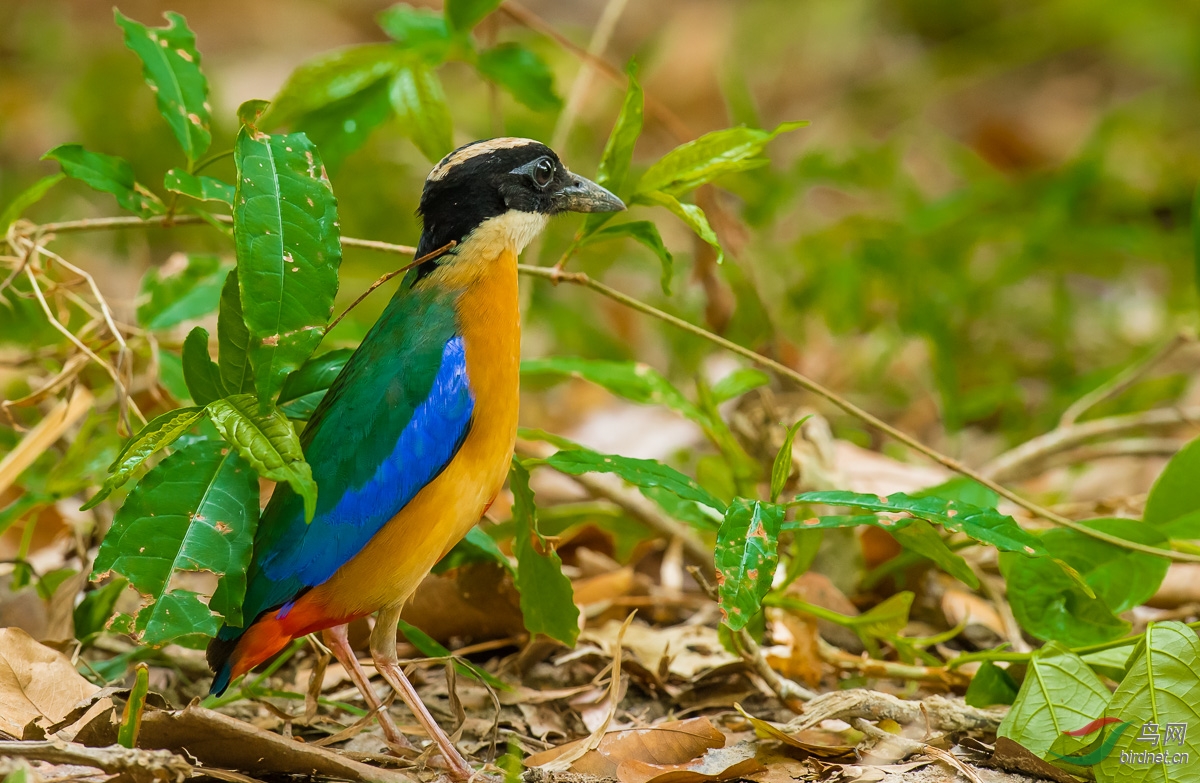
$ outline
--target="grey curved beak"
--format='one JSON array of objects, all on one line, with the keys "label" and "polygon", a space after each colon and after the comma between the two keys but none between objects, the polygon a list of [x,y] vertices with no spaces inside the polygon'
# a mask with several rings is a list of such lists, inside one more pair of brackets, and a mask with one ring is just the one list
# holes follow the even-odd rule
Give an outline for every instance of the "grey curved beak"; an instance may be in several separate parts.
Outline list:
[{"label": "grey curved beak", "polygon": [[555,193],[553,202],[558,211],[566,211],[586,213],[615,212],[625,210],[626,206],[615,194],[586,178],[572,174],[573,182]]}]

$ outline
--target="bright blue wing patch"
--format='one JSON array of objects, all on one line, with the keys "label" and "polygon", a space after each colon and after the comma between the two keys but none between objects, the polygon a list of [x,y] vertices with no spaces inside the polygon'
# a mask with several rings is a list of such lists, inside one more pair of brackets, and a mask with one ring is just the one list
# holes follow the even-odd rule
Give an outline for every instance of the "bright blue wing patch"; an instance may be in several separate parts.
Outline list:
[{"label": "bright blue wing patch", "polygon": [[400,434],[392,451],[364,483],[348,488],[331,508],[320,509],[310,525],[291,526],[298,535],[281,538],[270,552],[264,553],[260,563],[262,574],[277,585],[294,584],[313,586],[323,583],[363,548],[369,540],[425,486],[439,474],[456,454],[467,434],[474,407],[474,399],[468,381],[462,336],[455,336],[446,342],[440,365],[427,398],[416,407],[410,420]]}]

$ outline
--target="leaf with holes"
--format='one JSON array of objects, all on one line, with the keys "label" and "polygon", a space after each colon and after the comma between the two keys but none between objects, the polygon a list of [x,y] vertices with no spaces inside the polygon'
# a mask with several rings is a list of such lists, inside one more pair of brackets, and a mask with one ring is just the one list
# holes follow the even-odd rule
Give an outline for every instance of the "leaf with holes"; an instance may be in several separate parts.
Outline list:
[{"label": "leaf with holes", "polygon": [[232,207],[236,188],[220,180],[213,177],[194,175],[182,170],[174,168],[167,171],[164,177],[164,187],[167,191],[180,194],[201,201],[219,202]]},{"label": "leaf with holes", "polygon": [[215,255],[199,254],[186,256],[184,264],[178,266],[171,262],[161,268],[151,268],[143,278],[139,297],[142,301],[137,310],[138,320],[143,327],[152,330],[166,329],[185,321],[202,317],[216,310],[222,286],[230,268]]},{"label": "leaf with holes", "polygon": [[136,471],[152,456],[172,443],[196,424],[204,416],[203,407],[189,407],[175,410],[161,415],[147,423],[145,427],[131,438],[110,468],[110,473],[101,488],[80,510],[87,510],[95,506],[131,478]]},{"label": "leaf with holes", "polygon": [[249,334],[248,353],[262,412],[269,411],[287,375],[303,364],[321,340],[330,319],[337,290],[341,251],[336,201],[316,149],[304,134],[266,135],[244,126],[234,147],[238,181],[234,210],[234,227],[241,306]]},{"label": "leaf with holes", "polygon": [[1088,737],[1075,738],[1066,733],[1080,729],[1102,716],[1109,701],[1109,691],[1081,658],[1058,643],[1051,642],[1035,652],[1029,663],[1022,686],[1011,708],[999,726],[998,735],[1014,740],[1038,756],[1046,757],[1052,746],[1064,749],[1059,752],[1074,752],[1088,743]]},{"label": "leaf with holes", "polygon": [[126,46],[142,60],[144,79],[155,94],[160,113],[170,126],[190,162],[198,161],[211,144],[210,111],[208,100],[208,83],[200,68],[200,57],[193,34],[180,14],[170,12],[164,13],[169,25],[161,28],[149,28],[123,15],[114,8],[115,22],[123,29]]},{"label": "leaf with holes", "polygon": [[[97,579],[111,571],[127,577],[135,589],[152,602],[139,616],[139,627],[145,629],[143,641],[157,645],[194,632],[215,633],[217,623],[206,606],[202,615],[195,610],[203,604],[193,595],[170,589],[172,575],[181,571],[207,571],[217,574],[239,600],[221,606],[230,622],[241,622],[236,610],[244,590],[258,512],[258,484],[253,470],[225,442],[201,439],[167,457],[137,483],[116,515],[98,553],[92,578]],[[186,613],[177,609],[182,603],[190,608]]]},{"label": "leaf with holes", "polygon": [[783,506],[738,497],[729,507],[717,536],[715,559],[721,611],[729,627],[735,631],[744,627],[761,609],[762,599],[770,589],[778,561],[778,539],[785,511]]},{"label": "leaf with holes", "polygon": [[573,600],[573,589],[569,579],[563,574],[561,560],[538,531],[534,496],[529,484],[529,472],[514,459],[510,475],[509,485],[514,497],[512,514],[515,530],[513,550],[518,562],[516,585],[520,595],[520,604],[526,628],[532,634],[543,634],[573,647],[579,633],[578,621],[579,611]]},{"label": "leaf with holes", "polygon": [[310,522],[315,512],[317,488],[293,425],[277,408],[263,414],[253,394],[237,394],[210,403],[205,410],[227,442],[234,446],[261,477],[275,481],[287,482],[304,501],[306,520]]},{"label": "leaf with holes", "polygon": [[404,132],[430,162],[436,162],[452,150],[452,120],[440,80],[434,71],[423,62],[415,61],[402,68],[392,77],[389,90],[389,99]]},{"label": "leaf with holes", "polygon": [[145,218],[164,213],[166,209],[159,198],[135,181],[132,166],[122,158],[89,151],[78,144],[65,144],[57,147],[44,154],[41,159],[58,161],[66,175],[79,180],[96,190],[114,195],[121,207]]}]

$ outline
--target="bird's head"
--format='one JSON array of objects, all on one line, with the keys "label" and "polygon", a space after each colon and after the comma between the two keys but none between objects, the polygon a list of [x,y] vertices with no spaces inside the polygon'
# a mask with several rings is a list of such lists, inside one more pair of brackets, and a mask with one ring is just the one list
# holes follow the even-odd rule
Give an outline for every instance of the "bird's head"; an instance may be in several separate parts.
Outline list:
[{"label": "bird's head", "polygon": [[450,153],[433,168],[425,182],[419,209],[423,222],[423,231],[417,252],[418,258],[453,241],[458,243],[452,254],[434,261],[422,272],[426,274],[437,264],[454,263],[456,257],[497,255],[506,249],[518,254],[542,229],[550,217],[565,212],[611,212],[626,209],[621,199],[592,181],[570,172],[553,150],[538,141],[522,138],[498,138],[470,143]]}]

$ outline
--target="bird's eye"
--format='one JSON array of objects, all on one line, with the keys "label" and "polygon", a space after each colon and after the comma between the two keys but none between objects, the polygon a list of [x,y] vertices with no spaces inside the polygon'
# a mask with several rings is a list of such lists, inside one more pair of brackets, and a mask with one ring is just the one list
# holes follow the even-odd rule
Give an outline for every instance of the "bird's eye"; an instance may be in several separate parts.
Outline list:
[{"label": "bird's eye", "polygon": [[555,168],[552,162],[547,158],[541,158],[535,165],[531,174],[534,184],[540,188],[546,188],[552,180],[555,172]]}]

